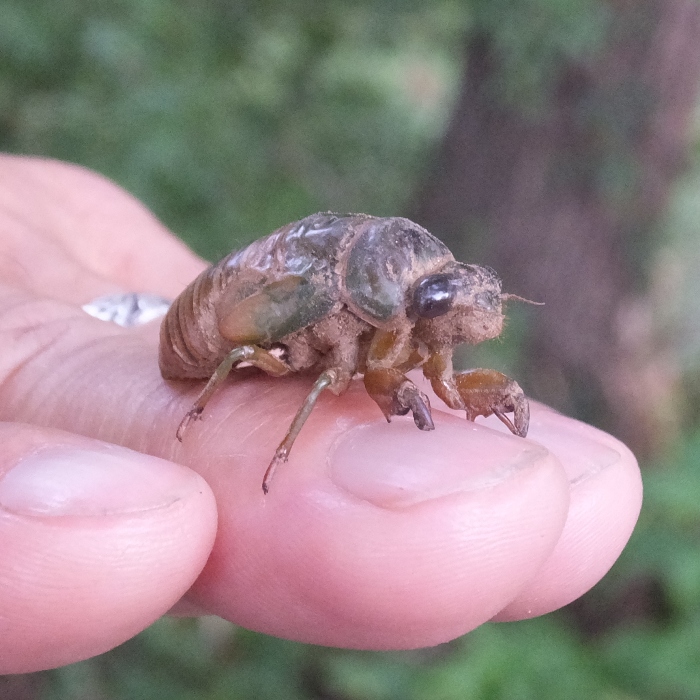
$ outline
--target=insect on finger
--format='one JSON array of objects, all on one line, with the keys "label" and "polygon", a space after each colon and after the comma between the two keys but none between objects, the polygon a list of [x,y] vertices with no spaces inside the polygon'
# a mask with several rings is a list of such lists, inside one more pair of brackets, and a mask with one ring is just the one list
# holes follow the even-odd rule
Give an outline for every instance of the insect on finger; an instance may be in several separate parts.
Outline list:
[{"label": "insect on finger", "polygon": [[499,372],[483,369],[455,374],[452,362],[452,350],[461,343],[476,344],[499,335],[503,327],[503,302],[526,299],[502,292],[500,280],[491,268],[457,262],[445,245],[420,226],[404,218],[324,212],[292,223],[230,255],[203,272],[173,303],[162,323],[159,362],[164,379],[209,380],[175,432],[179,441],[191,424],[202,418],[203,409],[234,367],[246,363],[278,378],[292,372],[316,373],[317,379],[277,449],[265,473],[262,492],[267,493],[276,468],[288,458],[292,446],[322,392],[329,387],[336,394],[344,392],[353,376],[363,374],[366,389],[387,419],[409,413],[420,430],[434,430],[429,400],[403,373],[420,366],[436,393],[449,407],[464,410],[468,419],[494,414],[516,435],[527,436],[530,405],[517,383]]}]

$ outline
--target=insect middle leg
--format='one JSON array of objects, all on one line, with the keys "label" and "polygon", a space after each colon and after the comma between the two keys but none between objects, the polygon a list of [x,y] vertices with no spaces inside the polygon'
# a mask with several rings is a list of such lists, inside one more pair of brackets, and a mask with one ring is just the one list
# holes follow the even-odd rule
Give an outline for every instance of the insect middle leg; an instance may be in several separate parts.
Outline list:
[{"label": "insect middle leg", "polygon": [[203,389],[198,396],[193,406],[184,417],[179,426],[176,433],[177,439],[182,442],[184,432],[190,423],[199,419],[207,403],[236,364],[245,362],[264,371],[272,376],[278,377],[287,374],[290,370],[288,366],[266,350],[254,345],[245,345],[233,349],[218,366]]}]

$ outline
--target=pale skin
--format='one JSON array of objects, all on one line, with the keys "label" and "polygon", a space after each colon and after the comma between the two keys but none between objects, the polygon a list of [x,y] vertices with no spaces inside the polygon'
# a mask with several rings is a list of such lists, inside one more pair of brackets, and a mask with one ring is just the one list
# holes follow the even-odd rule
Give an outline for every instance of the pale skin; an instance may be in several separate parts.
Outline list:
[{"label": "pale skin", "polygon": [[[179,443],[174,432],[203,384],[163,381],[157,366],[158,324],[130,331],[87,317],[79,305],[112,291],[148,291],[174,298],[205,266],[131,197],[95,174],[60,163],[0,156],[0,421],[0,631],[0,673],[31,671],[71,663],[103,652],[128,639],[172,608],[220,615],[252,629],[312,643],[371,649],[415,648],[445,642],[491,619],[515,620],[549,612],[577,598],[603,577],[628,540],[641,505],[641,483],[634,456],[613,438],[534,403],[528,440],[513,436],[494,418],[473,422],[433,401],[434,432],[417,431],[410,416],[387,422],[358,381],[340,398],[324,392],[267,498],[259,487],[271,454],[313,383],[313,377],[274,378],[239,372],[206,406],[206,418]],[[417,377],[422,392],[431,393],[427,383]]]}]

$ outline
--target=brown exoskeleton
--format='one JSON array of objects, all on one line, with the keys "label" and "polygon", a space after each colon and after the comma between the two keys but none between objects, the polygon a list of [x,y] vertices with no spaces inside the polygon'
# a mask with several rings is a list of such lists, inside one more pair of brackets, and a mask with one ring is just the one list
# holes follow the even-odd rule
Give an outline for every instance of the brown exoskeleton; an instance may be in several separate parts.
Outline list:
[{"label": "brown exoskeleton", "polygon": [[230,255],[202,273],[174,302],[162,323],[159,362],[164,379],[205,379],[209,380],[176,432],[179,440],[190,422],[200,417],[208,400],[235,366],[246,362],[273,376],[314,370],[320,373],[265,472],[262,488],[266,494],[276,465],[287,460],[291,447],[324,388],[338,395],[344,392],[355,374],[363,374],[366,389],[388,419],[411,412],[419,430],[434,430],[428,399],[404,373],[420,366],[438,396],[452,409],[464,410],[468,419],[494,414],[515,434],[523,437],[528,433],[529,405],[518,383],[497,371],[482,369],[454,373],[452,361],[453,348],[460,343],[475,344],[500,335],[503,323],[502,302],[513,295],[502,294],[499,277],[489,268],[457,262],[445,245],[420,226],[404,218],[379,218],[361,214],[318,213],[292,223]]}]

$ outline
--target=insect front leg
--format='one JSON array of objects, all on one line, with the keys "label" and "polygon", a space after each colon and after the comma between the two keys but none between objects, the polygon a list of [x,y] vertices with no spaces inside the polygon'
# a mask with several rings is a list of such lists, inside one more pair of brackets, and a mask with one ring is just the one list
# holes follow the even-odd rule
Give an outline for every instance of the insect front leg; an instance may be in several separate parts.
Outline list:
[{"label": "insect front leg", "polygon": [[[454,379],[458,390],[465,404],[468,419],[473,420],[478,416],[496,415],[509,429],[512,433],[521,437],[526,437],[529,426],[529,404],[522,389],[514,380],[503,374],[494,370],[482,369],[475,369],[455,374]],[[508,418],[505,413],[513,413],[513,419]]]},{"label": "insect front leg", "polygon": [[278,377],[286,374],[290,371],[286,364],[267,351],[255,345],[245,345],[233,349],[218,366],[197,398],[194,404],[184,417],[175,433],[177,438],[181,443],[185,431],[192,422],[200,418],[205,406],[215,392],[226,378],[235,365],[245,362],[264,371],[272,376]]},{"label": "insect front leg", "polygon": [[432,419],[429,400],[403,372],[393,366],[399,362],[408,341],[409,333],[400,331],[388,331],[378,330],[374,335],[367,358],[367,368],[364,374],[364,384],[368,393],[381,409],[389,423],[393,415],[405,415],[410,411],[418,428],[422,430],[434,430],[434,425]]},{"label": "insect front leg", "polygon": [[[521,388],[516,382],[500,372],[487,369],[475,369],[457,373],[453,372],[451,350],[436,350],[423,366],[424,374],[430,381],[434,391],[450,408],[465,411],[467,419],[473,421],[478,416],[496,415],[514,434],[523,437],[527,435],[529,424],[529,403]],[[513,412],[513,420],[505,415]]]}]

